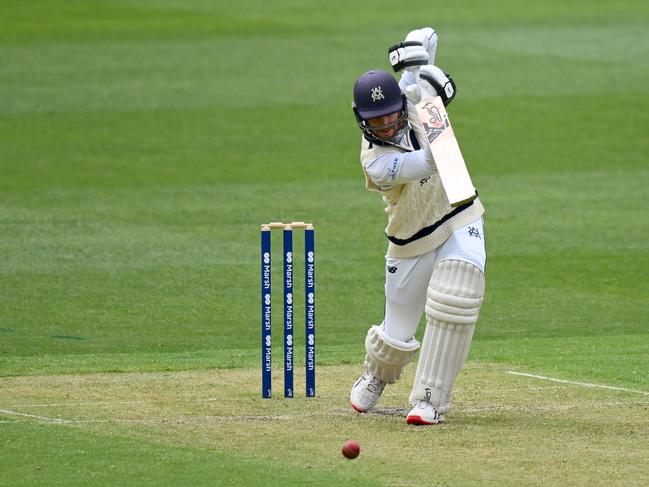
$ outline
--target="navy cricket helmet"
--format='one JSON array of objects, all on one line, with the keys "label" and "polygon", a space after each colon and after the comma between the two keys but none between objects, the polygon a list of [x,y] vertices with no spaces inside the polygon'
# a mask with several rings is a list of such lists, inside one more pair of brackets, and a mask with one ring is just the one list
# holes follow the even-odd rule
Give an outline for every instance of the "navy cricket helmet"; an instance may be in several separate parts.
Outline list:
[{"label": "navy cricket helmet", "polygon": [[395,113],[400,113],[397,121],[389,125],[398,127],[396,135],[400,136],[406,124],[407,114],[407,100],[393,75],[383,70],[371,70],[361,75],[356,81],[354,87],[354,99],[352,106],[358,124],[368,140],[381,142],[385,140],[377,136],[375,131],[384,130],[390,126],[376,127],[369,127],[367,120],[383,117]]}]

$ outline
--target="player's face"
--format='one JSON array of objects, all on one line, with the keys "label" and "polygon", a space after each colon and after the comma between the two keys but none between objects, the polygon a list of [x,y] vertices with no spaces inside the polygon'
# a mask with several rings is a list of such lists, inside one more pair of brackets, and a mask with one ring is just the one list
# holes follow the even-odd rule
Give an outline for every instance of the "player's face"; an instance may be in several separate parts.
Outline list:
[{"label": "player's face", "polygon": [[400,122],[399,116],[400,112],[397,112],[381,117],[366,120],[369,128],[377,137],[388,140],[395,136],[396,133],[399,128]]}]

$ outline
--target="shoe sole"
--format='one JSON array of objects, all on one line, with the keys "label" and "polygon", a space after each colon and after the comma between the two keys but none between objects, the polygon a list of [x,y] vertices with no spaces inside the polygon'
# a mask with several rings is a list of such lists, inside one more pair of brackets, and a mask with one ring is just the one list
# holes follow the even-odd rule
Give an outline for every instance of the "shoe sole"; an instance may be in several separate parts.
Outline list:
[{"label": "shoe sole", "polygon": [[418,425],[434,425],[439,424],[440,421],[437,420],[432,422],[424,420],[421,416],[416,415],[412,415],[407,417],[407,424]]}]

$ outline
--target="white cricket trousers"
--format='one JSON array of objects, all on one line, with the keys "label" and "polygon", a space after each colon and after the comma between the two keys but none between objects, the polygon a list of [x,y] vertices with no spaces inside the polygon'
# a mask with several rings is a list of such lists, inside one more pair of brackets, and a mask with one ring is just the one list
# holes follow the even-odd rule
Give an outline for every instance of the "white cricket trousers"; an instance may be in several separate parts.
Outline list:
[{"label": "white cricket trousers", "polygon": [[486,260],[485,244],[482,218],[470,224],[456,230],[443,245],[422,255],[410,258],[402,258],[386,257],[385,301],[384,331],[389,337],[403,341],[407,341],[415,336],[420,321],[425,307],[427,295],[427,289],[434,269],[443,260],[462,260],[473,264],[484,272]]}]

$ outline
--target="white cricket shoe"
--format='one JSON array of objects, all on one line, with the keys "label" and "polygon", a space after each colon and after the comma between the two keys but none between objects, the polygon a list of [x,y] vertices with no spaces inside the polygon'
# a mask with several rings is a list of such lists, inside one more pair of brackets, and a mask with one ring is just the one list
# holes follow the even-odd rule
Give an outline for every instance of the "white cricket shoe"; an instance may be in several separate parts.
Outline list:
[{"label": "white cricket shoe", "polygon": [[414,403],[414,408],[407,414],[407,423],[417,425],[433,425],[442,422],[444,418],[427,400],[419,400]]},{"label": "white cricket shoe", "polygon": [[350,397],[351,407],[361,414],[373,408],[378,401],[385,387],[386,382],[375,376],[371,372],[367,371],[356,381],[351,390]]}]

